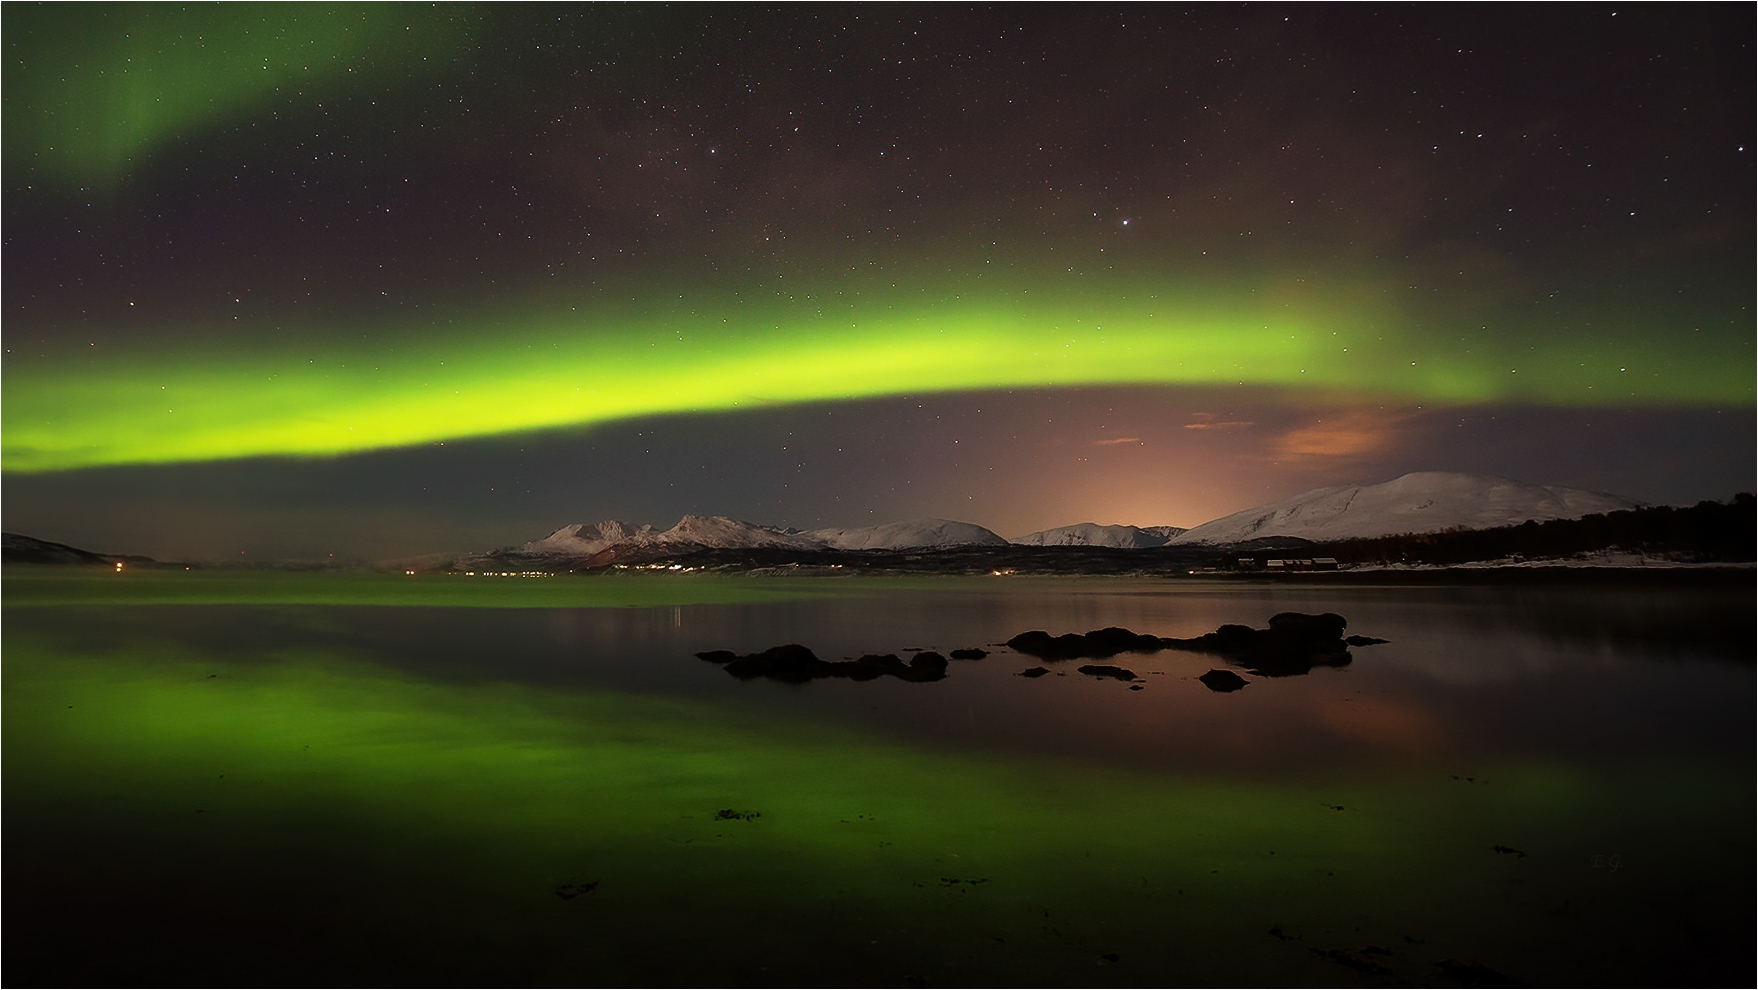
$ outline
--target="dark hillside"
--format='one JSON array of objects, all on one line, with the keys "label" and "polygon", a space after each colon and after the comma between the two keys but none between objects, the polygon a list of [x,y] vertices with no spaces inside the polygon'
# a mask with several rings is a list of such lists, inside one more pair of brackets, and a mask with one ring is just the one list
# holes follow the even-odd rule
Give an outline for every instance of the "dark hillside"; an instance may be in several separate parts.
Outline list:
[{"label": "dark hillside", "polygon": [[1518,526],[1346,540],[1315,545],[1310,552],[1355,564],[1393,563],[1447,565],[1512,558],[1547,559],[1611,549],[1642,552],[1694,563],[1741,563],[1754,561],[1758,530],[1753,494],[1743,492],[1726,503],[1703,501],[1692,507],[1657,506],[1587,516],[1573,520],[1529,521]]}]

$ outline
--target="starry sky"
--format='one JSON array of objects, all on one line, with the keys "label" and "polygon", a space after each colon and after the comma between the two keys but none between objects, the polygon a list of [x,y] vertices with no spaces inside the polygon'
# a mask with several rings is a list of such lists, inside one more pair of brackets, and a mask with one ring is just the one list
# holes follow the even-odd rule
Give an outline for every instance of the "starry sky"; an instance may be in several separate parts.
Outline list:
[{"label": "starry sky", "polygon": [[1079,522],[1188,525],[1323,485],[1380,482],[1412,470],[1469,471],[1682,505],[1754,487],[1754,12],[1751,6],[963,5],[6,5],[3,10],[4,294],[4,527],[100,551],[207,560],[371,560],[517,544],[568,523],[617,518],[668,526],[688,512],[811,529],[943,516],[1012,535]]}]

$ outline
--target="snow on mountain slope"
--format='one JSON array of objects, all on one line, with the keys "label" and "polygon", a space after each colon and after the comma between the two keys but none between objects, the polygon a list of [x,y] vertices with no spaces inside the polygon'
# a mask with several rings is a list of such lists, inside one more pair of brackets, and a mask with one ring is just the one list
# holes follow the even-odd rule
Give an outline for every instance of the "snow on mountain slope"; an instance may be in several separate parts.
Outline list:
[{"label": "snow on mountain slope", "polygon": [[594,524],[580,523],[562,527],[543,539],[526,543],[518,549],[525,552],[591,555],[617,542],[649,538],[659,532],[651,525],[610,520]]},{"label": "snow on mountain slope", "polygon": [[1100,546],[1122,548],[1148,548],[1166,545],[1170,536],[1183,531],[1175,527],[1156,527],[1152,530],[1126,525],[1112,525],[1104,526],[1093,523],[1082,523],[1033,533],[1014,538],[1010,542],[1018,545],[1051,546],[1063,545]]},{"label": "snow on mountain slope", "polygon": [[930,519],[851,529],[826,529],[803,533],[716,516],[685,515],[672,529],[662,531],[653,526],[612,520],[596,523],[578,523],[565,526],[538,540],[515,547],[459,558],[458,566],[487,568],[527,564],[549,566],[581,561],[603,555],[604,560],[639,558],[650,554],[720,548],[859,549],[900,549],[965,545],[1005,545],[1007,541],[981,526],[947,520]]},{"label": "snow on mountain slope", "polygon": [[1317,541],[1463,528],[1484,528],[1634,508],[1638,503],[1612,495],[1470,475],[1431,472],[1410,474],[1383,484],[1320,489],[1214,520],[1192,529],[1083,523],[1035,533],[1010,541],[979,525],[942,519],[927,519],[856,528],[827,528],[803,532],[744,522],[721,516],[685,516],[669,530],[614,520],[565,526],[537,541],[459,559],[460,566],[492,567],[531,564],[541,567],[586,562],[591,566],[692,550],[755,548],[889,550],[979,545],[1092,546],[1143,548],[1167,545],[1238,543],[1265,537],[1297,537]]},{"label": "snow on mountain slope", "polygon": [[593,524],[580,523],[564,526],[544,538],[500,550],[458,558],[459,567],[489,567],[513,563],[548,565],[581,560],[615,549],[620,556],[633,550],[774,547],[817,549],[823,544],[788,531],[718,516],[708,517],[685,515],[674,528],[660,532],[655,526],[611,520]]},{"label": "snow on mountain slope", "polygon": [[685,515],[673,529],[657,534],[646,542],[653,543],[685,545],[708,548],[783,547],[792,548],[816,548],[820,543],[802,534],[762,525],[735,520],[727,517]]},{"label": "snow on mountain slope", "polygon": [[972,524],[941,519],[924,519],[869,527],[845,529],[831,528],[802,532],[798,536],[819,541],[821,545],[838,549],[899,549],[969,545],[1006,545],[1008,541],[986,528]]},{"label": "snow on mountain slope", "polygon": [[1518,524],[1527,521],[1569,518],[1636,507],[1638,503],[1614,495],[1553,486],[1536,485],[1493,477],[1424,471],[1372,486],[1342,486],[1315,490],[1207,522],[1170,539],[1171,544],[1222,544],[1269,536],[1292,536],[1317,541],[1440,531],[1456,527],[1476,529]]}]

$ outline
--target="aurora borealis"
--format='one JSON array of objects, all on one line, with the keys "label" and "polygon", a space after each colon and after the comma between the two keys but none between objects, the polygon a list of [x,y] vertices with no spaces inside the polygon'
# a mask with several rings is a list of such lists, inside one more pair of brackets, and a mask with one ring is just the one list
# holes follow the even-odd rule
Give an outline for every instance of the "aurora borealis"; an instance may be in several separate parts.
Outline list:
[{"label": "aurora borealis", "polygon": [[4,464],[7,529],[107,550],[170,556],[385,556],[520,542],[567,522],[622,516],[667,524],[685,511],[805,527],[942,515],[1016,533],[1081,521],[1187,525],[1322,484],[1380,481],[1406,470],[1468,470],[1682,503],[1750,488],[1753,463],[1752,10],[1740,6],[1624,9],[1244,8],[589,7],[224,5],[195,9],[152,5],[6,7]]}]

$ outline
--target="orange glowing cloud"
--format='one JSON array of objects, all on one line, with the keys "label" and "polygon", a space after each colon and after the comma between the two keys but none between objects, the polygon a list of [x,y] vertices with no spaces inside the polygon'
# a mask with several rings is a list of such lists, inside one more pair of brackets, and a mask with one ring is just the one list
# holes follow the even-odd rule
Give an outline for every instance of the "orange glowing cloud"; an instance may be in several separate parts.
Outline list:
[{"label": "orange glowing cloud", "polygon": [[1185,424],[1183,428],[1200,430],[1211,429],[1226,429],[1247,428],[1257,425],[1252,421],[1220,421],[1217,413],[1193,412],[1192,416],[1198,421]]},{"label": "orange glowing cloud", "polygon": [[1409,414],[1376,410],[1344,410],[1315,420],[1309,424],[1292,429],[1272,442],[1275,452],[1285,458],[1322,457],[1357,457],[1382,451],[1395,445],[1405,423],[1414,417]]}]

